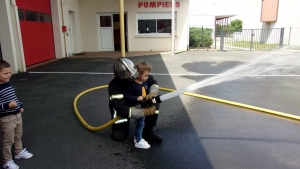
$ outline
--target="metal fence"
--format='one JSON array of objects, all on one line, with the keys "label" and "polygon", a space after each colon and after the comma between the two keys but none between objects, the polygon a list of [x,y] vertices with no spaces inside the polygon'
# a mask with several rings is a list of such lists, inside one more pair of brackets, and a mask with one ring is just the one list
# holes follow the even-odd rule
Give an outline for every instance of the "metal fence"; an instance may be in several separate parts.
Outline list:
[{"label": "metal fence", "polygon": [[259,50],[276,50],[284,47],[288,49],[300,49],[300,28],[294,28],[290,27],[288,28],[283,28],[261,29],[244,29],[240,30],[220,29],[215,29],[214,46],[215,49],[219,49],[220,51],[235,50],[244,50],[248,51]]},{"label": "metal fence", "polygon": [[299,49],[300,51],[300,28],[294,27],[286,27],[284,33],[284,35],[283,44],[290,47],[292,49]]}]

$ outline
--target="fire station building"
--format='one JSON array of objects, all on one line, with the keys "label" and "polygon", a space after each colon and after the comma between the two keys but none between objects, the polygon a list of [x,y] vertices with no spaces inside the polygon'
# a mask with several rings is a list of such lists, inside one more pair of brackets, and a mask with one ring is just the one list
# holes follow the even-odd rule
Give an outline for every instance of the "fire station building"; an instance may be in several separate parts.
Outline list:
[{"label": "fire station building", "polygon": [[[170,51],[173,44],[175,50],[183,51],[187,50],[188,42],[188,12],[189,0],[175,0],[174,8],[175,14],[172,16],[172,0],[145,1],[137,0],[0,0],[0,45],[2,54],[2,58],[11,64],[13,73],[26,71],[26,67],[53,59],[69,57],[76,53],[85,52],[120,51],[122,44],[126,51]],[[122,8],[123,19],[120,21],[120,12]],[[174,21],[174,28],[172,28],[172,21]],[[174,44],[172,41],[172,34],[174,37]]]}]

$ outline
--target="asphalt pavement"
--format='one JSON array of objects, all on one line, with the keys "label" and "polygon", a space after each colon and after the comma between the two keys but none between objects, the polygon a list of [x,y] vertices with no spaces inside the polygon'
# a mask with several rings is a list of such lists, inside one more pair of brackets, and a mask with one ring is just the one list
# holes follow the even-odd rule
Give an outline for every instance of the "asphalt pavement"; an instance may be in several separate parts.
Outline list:
[{"label": "asphalt pavement", "polygon": [[[161,105],[160,113],[155,132],[164,138],[163,144],[151,144],[151,148],[147,150],[134,148],[133,141],[135,123],[131,122],[129,138],[122,142],[113,141],[110,137],[110,128],[94,132],[87,130],[79,121],[75,115],[72,105],[75,97],[85,90],[99,86],[107,85],[113,77],[112,68],[115,58],[106,57],[98,58],[71,58],[62,59],[31,69],[27,72],[13,75],[10,81],[15,88],[19,100],[23,103],[25,110],[23,114],[23,146],[34,155],[30,160],[14,160],[22,169],[127,169],[235,169],[295,169],[300,168],[300,122],[296,120],[272,115],[258,111],[203,99],[187,96],[182,94],[164,101]],[[300,66],[296,56],[300,56],[300,51],[249,52],[191,51],[177,54],[173,56],[169,54],[162,54],[147,56],[138,56],[129,58],[134,62],[145,61],[153,66],[153,74],[161,87],[179,90],[203,80],[202,87],[194,89],[190,92],[286,113],[300,116]],[[78,110],[87,123],[93,126],[99,126],[110,120],[107,88],[90,92],[80,97],[77,103]],[[169,93],[161,90],[161,95]]]}]

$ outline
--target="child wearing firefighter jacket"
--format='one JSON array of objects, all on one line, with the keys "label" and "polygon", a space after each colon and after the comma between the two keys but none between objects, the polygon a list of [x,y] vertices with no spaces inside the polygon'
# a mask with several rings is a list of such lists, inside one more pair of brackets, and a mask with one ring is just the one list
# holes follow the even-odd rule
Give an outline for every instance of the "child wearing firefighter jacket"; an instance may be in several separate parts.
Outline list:
[{"label": "child wearing firefighter jacket", "polygon": [[[133,78],[136,72],[134,65],[129,59],[125,58],[118,58],[113,67],[115,77],[110,82],[108,86],[109,100],[109,106],[112,119],[119,115],[122,119],[115,122],[112,126],[112,131],[111,136],[113,140],[118,141],[122,141],[128,138],[130,117],[137,111],[141,111],[143,109],[136,109],[129,104],[131,103],[126,102],[124,98],[124,94],[129,88],[131,83],[134,79]],[[147,140],[155,142],[160,143],[162,142],[162,138],[158,135],[153,132],[153,129],[156,125],[158,114],[153,115],[145,117],[145,127],[144,126],[142,137]],[[157,94],[158,88],[157,81],[150,75],[147,80],[148,85],[150,88],[150,93],[146,97],[152,98],[153,92]],[[137,118],[144,117],[143,115],[139,117],[134,117]]]}]

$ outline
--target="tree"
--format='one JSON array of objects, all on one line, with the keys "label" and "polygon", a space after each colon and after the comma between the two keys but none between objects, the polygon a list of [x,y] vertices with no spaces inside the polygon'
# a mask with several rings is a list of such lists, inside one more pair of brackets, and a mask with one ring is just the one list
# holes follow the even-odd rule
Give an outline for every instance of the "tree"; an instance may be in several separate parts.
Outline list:
[{"label": "tree", "polygon": [[211,35],[213,31],[212,29],[208,28],[204,28],[202,33],[202,28],[194,27],[190,27],[189,39],[189,43],[191,47],[204,47],[208,48],[212,45],[213,41]]},{"label": "tree", "polygon": [[242,31],[243,23],[241,20],[237,19],[236,19],[232,21],[231,20],[230,27],[230,28],[234,30],[234,32],[241,32]]}]

